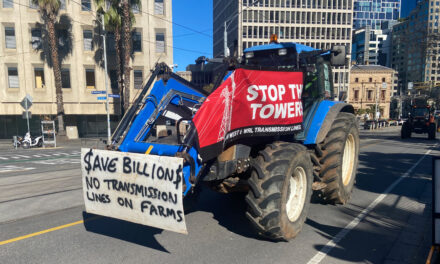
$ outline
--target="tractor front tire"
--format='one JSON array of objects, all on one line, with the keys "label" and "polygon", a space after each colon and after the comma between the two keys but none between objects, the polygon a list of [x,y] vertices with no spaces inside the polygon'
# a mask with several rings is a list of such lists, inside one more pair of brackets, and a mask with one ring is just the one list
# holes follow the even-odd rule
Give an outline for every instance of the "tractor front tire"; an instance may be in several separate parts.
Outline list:
[{"label": "tractor front tire", "polygon": [[253,161],[251,176],[248,181],[250,190],[246,197],[248,208],[246,215],[256,228],[259,234],[272,240],[278,240],[287,241],[295,237],[301,230],[306,218],[311,198],[313,177],[312,166],[310,155],[305,147],[299,144],[282,142],[275,142],[259,152],[259,156]]},{"label": "tractor front tire", "polygon": [[404,122],[401,129],[401,138],[403,139],[412,137],[411,136],[411,130],[410,126],[408,122]]},{"label": "tractor front tire", "polygon": [[428,139],[431,140],[435,140],[436,138],[436,131],[437,129],[435,124],[434,123],[430,123],[428,129]]},{"label": "tractor front tire", "polygon": [[359,150],[359,134],[357,122],[355,116],[350,113],[340,112],[334,121],[326,137],[322,143],[317,145],[317,154],[321,168],[319,174],[322,182],[326,183],[326,187],[321,190],[322,198],[326,203],[337,204],[346,204],[350,198],[354,186],[358,162]]}]

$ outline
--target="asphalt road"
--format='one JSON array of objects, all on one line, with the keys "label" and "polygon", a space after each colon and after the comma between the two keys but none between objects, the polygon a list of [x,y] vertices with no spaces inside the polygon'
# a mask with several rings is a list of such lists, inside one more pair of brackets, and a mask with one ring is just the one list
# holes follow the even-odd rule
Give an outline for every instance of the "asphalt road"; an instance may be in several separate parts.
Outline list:
[{"label": "asphalt road", "polygon": [[184,235],[103,217],[94,217],[84,214],[78,148],[46,150],[0,151],[0,263],[354,263],[421,263],[430,248],[425,236],[431,231],[425,216],[430,209],[423,201],[430,198],[431,178],[431,155],[439,155],[438,141],[428,141],[424,136],[402,141],[398,136],[398,130],[389,129],[384,132],[362,132],[360,161],[356,185],[350,203],[344,207],[312,203],[306,223],[301,233],[293,241],[276,243],[264,240],[256,236],[244,213],[246,206],[242,194],[221,195],[204,188],[199,202],[194,209],[185,215],[189,234]]}]

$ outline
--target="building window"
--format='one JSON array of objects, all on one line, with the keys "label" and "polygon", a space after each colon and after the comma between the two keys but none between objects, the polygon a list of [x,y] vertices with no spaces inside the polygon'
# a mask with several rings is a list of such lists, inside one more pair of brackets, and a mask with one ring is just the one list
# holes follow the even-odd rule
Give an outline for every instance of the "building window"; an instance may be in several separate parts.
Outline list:
[{"label": "building window", "polygon": [[385,101],[385,98],[386,92],[387,91],[383,90],[381,92],[381,100],[384,101]]},{"label": "building window", "polygon": [[86,88],[89,89],[95,89],[95,73],[94,69],[87,69],[85,70],[86,76]]},{"label": "building window", "polygon": [[165,34],[163,33],[156,33],[156,53],[164,53],[165,51]]},{"label": "building window", "polygon": [[42,38],[41,29],[37,28],[32,28],[31,31],[31,40],[32,48],[36,50],[41,49],[42,47]]},{"label": "building window", "polygon": [[29,0],[29,7],[32,9],[38,9],[38,4],[36,4],[33,0]]},{"label": "building window", "polygon": [[66,68],[62,68],[61,70],[61,74],[62,88],[71,88],[70,77],[70,69]]},{"label": "building window", "polygon": [[382,82],[385,82],[386,80],[387,79],[383,77],[382,80]]},{"label": "building window", "polygon": [[14,27],[5,27],[5,44],[6,48],[11,49],[16,49],[15,28],[14,30]]},{"label": "building window", "polygon": [[372,92],[370,89],[367,93],[367,97],[370,102],[372,99]]},{"label": "building window", "polygon": [[142,87],[143,81],[143,71],[141,70],[134,70],[134,89],[140,89],[144,88]]},{"label": "building window", "polygon": [[3,8],[13,8],[13,0],[4,0],[2,1],[3,3]]},{"label": "building window", "polygon": [[369,78],[369,82],[371,83],[372,82],[372,78]]},{"label": "building window", "polygon": [[91,0],[81,0],[81,3],[82,11],[91,11]]},{"label": "building window", "polygon": [[65,1],[67,0],[61,0],[60,3],[60,9],[62,10],[66,10],[66,2]]},{"label": "building window", "polygon": [[16,67],[8,67],[8,78],[9,88],[19,88],[19,82],[18,71]]},{"label": "building window", "polygon": [[164,13],[164,5],[163,0],[155,0],[154,3],[154,14],[157,15],[163,15]]},{"label": "building window", "polygon": [[132,4],[131,7],[133,14],[139,14],[140,12],[140,6],[136,4]]},{"label": "building window", "polygon": [[34,69],[35,83],[35,88],[40,89],[44,88],[45,87],[44,70],[43,68],[36,68]]},{"label": "building window", "polygon": [[93,34],[91,30],[83,30],[83,35],[84,51],[92,51],[93,49]]},{"label": "building window", "polygon": [[359,78],[355,78],[355,81],[356,83],[359,82]]},{"label": "building window", "polygon": [[132,35],[132,39],[133,51],[136,52],[141,52],[142,50],[142,37],[141,32],[134,31]]},{"label": "building window", "polygon": [[355,91],[354,96],[354,100],[357,101],[359,100],[359,90],[355,90],[354,93]]}]

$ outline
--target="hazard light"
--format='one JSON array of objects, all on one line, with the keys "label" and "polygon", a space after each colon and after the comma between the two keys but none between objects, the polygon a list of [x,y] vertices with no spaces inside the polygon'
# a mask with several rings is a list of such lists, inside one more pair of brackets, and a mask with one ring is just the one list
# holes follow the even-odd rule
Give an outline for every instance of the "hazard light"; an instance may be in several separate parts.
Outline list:
[{"label": "hazard light", "polygon": [[270,37],[270,43],[278,43],[278,38],[277,34],[272,34]]}]

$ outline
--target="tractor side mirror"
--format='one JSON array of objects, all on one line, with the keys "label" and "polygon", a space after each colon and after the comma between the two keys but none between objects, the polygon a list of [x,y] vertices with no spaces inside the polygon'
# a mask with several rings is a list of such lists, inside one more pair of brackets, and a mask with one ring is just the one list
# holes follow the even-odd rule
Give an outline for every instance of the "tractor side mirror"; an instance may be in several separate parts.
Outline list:
[{"label": "tractor side mirror", "polygon": [[345,65],[346,53],[346,46],[340,45],[334,45],[331,51],[331,62],[332,66],[343,66]]}]

